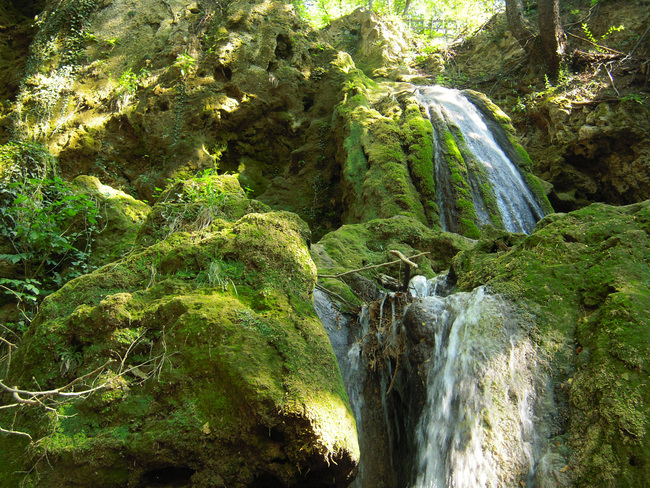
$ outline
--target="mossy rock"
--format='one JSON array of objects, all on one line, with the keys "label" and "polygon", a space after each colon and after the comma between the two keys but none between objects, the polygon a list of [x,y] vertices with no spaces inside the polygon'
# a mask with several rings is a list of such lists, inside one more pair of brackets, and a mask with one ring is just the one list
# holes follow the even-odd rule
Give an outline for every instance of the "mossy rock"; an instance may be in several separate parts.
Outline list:
[{"label": "mossy rock", "polygon": [[[177,232],[141,251],[68,283],[45,300],[13,359],[7,382],[29,389],[58,387],[110,363],[100,374],[88,377],[105,386],[93,394],[57,405],[48,413],[36,408],[23,410],[13,426],[32,435],[33,442],[26,446],[23,436],[2,437],[0,452],[0,477],[10,486],[17,486],[21,478],[36,487],[81,486],[106,487],[153,486],[162,478],[197,487],[298,486],[346,486],[358,461],[356,430],[334,354],[310,300],[317,273],[307,248],[308,227],[294,215],[283,211],[261,214],[251,213],[234,222],[214,220],[202,234]],[[2,426],[9,425],[9,416],[2,417]]]},{"label": "mossy rock", "polygon": [[[374,265],[391,262],[398,259],[388,251],[396,250],[407,256],[411,256],[424,252],[429,254],[416,259],[419,266],[417,273],[430,277],[449,268],[452,259],[458,252],[469,249],[474,245],[474,241],[455,234],[430,229],[417,220],[403,216],[396,216],[389,219],[376,219],[363,224],[349,224],[325,235],[316,245],[312,246],[312,256],[321,275],[333,275]],[[347,286],[351,286],[358,297],[367,300],[370,294],[368,280],[373,282],[379,273],[389,275],[401,281],[404,275],[403,265],[396,264],[365,271],[360,273],[365,280],[346,280]],[[333,286],[331,280],[325,280],[322,285],[353,303],[349,296],[349,291],[342,289],[340,284]]]},{"label": "mossy rock", "polygon": [[424,118],[412,93],[412,85],[385,82],[377,83],[369,79],[346,57],[333,65],[346,75],[342,88],[343,100],[335,109],[335,128],[338,142],[337,161],[341,168],[341,184],[344,209],[343,222],[351,224],[400,215],[411,217],[431,226],[439,225],[439,219],[433,175],[433,128],[430,122]]},{"label": "mossy rock", "polygon": [[233,222],[251,212],[268,212],[271,208],[260,202],[248,199],[236,176],[232,175],[219,175],[208,172],[181,180],[170,185],[162,192],[147,219],[142,226],[137,238],[138,246],[145,247],[161,240],[175,232],[203,232],[214,222],[218,220]]},{"label": "mossy rock", "polygon": [[99,232],[95,234],[93,244],[89,258],[89,265],[100,266],[116,260],[122,257],[133,249],[139,229],[149,214],[151,207],[145,203],[123,192],[102,184],[97,178],[90,176],[78,176],[72,183],[78,190],[91,196],[99,204]]},{"label": "mossy rock", "polygon": [[526,237],[500,233],[485,236],[473,250],[459,254],[454,260],[453,272],[459,288],[467,290],[482,285],[513,300],[535,317],[534,340],[551,360],[551,375],[559,408],[568,412],[556,429],[567,432],[550,440],[556,451],[561,452],[566,466],[565,470],[579,487],[642,487],[650,475],[650,441],[646,432],[650,405],[650,391],[648,378],[650,351],[650,238],[650,201],[625,207],[618,207],[596,204],[568,214],[552,214],[543,219],[532,234]]}]

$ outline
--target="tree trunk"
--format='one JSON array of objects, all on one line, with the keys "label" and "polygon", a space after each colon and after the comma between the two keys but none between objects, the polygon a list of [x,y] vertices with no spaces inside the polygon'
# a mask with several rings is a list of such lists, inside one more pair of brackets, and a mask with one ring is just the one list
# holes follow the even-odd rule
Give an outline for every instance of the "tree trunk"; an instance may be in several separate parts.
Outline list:
[{"label": "tree trunk", "polygon": [[403,11],[402,14],[403,17],[406,17],[407,14],[411,4],[411,0],[406,0],[405,6]]},{"label": "tree trunk", "polygon": [[506,13],[508,26],[515,38],[530,57],[534,50],[535,34],[530,24],[525,18],[523,12],[523,5],[521,0],[506,0]]},{"label": "tree trunk", "polygon": [[538,7],[538,21],[540,32],[540,41],[541,49],[549,69],[549,75],[556,77],[559,71],[560,63],[565,52],[566,44],[566,36],[560,23],[559,10],[559,0],[539,0]]}]

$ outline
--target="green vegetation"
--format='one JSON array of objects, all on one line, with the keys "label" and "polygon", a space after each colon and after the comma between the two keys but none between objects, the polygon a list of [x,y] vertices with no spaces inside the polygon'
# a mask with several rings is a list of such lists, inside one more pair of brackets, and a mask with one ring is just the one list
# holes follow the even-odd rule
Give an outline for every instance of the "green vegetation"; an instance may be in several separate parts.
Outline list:
[{"label": "green vegetation", "polygon": [[357,8],[364,7],[383,15],[400,17],[406,21],[414,20],[413,27],[430,38],[442,37],[449,31],[455,35],[461,32],[468,32],[474,29],[487,20],[499,7],[495,2],[488,0],[441,0],[437,1],[429,0],[377,0],[369,2],[365,0],[351,0],[344,2],[329,0],[320,0],[314,3],[301,0],[292,1],[299,13],[316,27],[321,27],[328,24],[334,19],[350,13]]},{"label": "green vegetation", "polygon": [[[10,459],[7,453],[20,451],[20,437],[13,435],[5,444],[12,447],[0,453],[0,473],[36,467],[24,480],[37,483],[36,473],[48,473],[37,486],[56,486],[76,478],[97,484],[114,475],[122,485],[130,472],[116,454],[146,466],[151,454],[172,465],[185,462],[204,477],[224,479],[231,486],[244,486],[273,464],[277,476],[295,483],[309,467],[325,465],[332,459],[349,462],[359,456],[354,425],[332,349],[309,301],[316,273],[306,247],[307,226],[292,213],[270,212],[265,214],[251,213],[235,221],[214,220],[207,233],[173,232],[168,238],[101,269],[72,281],[46,300],[11,364],[9,382],[31,388],[49,388],[94,370],[110,356],[122,358],[107,371],[109,381],[100,391],[86,398],[73,399],[50,413],[50,417],[23,415],[10,425],[35,439],[29,453]],[[216,186],[221,178],[225,187],[236,184],[234,177],[211,177],[208,181]],[[285,438],[282,457],[277,457],[277,435]],[[4,415],[0,420],[3,427],[12,422]],[[171,199],[156,206],[173,205]],[[156,448],[163,445],[174,446],[169,450]],[[212,463],[216,452],[221,462]]]},{"label": "green vegetation", "polygon": [[185,53],[181,53],[183,54],[179,54],[173,64],[173,66],[179,69],[182,77],[186,77],[196,65],[197,61],[195,58]]},{"label": "green vegetation", "polygon": [[4,253],[0,254],[0,259],[9,264],[12,271],[0,279],[0,286],[8,293],[21,302],[36,303],[44,296],[73,278],[89,271],[87,264],[94,236],[97,230],[99,212],[97,203],[87,195],[78,192],[54,173],[55,161],[43,147],[33,143],[21,142],[0,146],[0,167],[2,171],[0,182],[0,233],[3,237],[2,245]]}]

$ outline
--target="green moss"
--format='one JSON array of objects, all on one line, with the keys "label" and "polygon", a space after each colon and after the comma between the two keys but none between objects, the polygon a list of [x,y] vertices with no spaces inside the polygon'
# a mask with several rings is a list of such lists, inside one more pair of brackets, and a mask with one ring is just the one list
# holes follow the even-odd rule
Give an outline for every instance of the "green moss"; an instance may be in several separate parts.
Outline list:
[{"label": "green moss", "polygon": [[99,203],[101,232],[96,235],[90,256],[90,265],[99,266],[117,260],[133,248],[140,227],[144,222],[151,209],[147,204],[132,197],[122,192],[101,184],[97,178],[89,176],[79,176],[73,181],[73,185],[80,191],[90,195]]},{"label": "green moss", "polygon": [[533,167],[533,163],[530,157],[525,149],[513,138],[510,138],[511,143],[519,157],[519,166],[523,169],[530,171]]},{"label": "green moss", "polygon": [[550,214],[554,212],[554,210],[548,199],[547,195],[550,184],[544,181],[527,171],[521,171],[528,186],[531,190],[540,204],[545,214]]},{"label": "green moss", "polygon": [[[312,250],[313,254],[324,251],[317,260],[320,274],[335,274],[344,270],[358,269],[367,266],[394,261],[395,257],[388,252],[393,249],[398,250],[407,255],[413,255],[422,252],[429,252],[429,255],[418,259],[421,274],[432,276],[448,267],[453,256],[461,249],[467,249],[472,245],[470,241],[455,234],[432,230],[420,222],[409,217],[397,216],[390,219],[378,219],[362,224],[346,225],[324,236]],[[365,277],[373,279],[377,273],[392,274],[396,277],[400,274],[400,265],[395,265],[391,267],[383,267],[377,270],[362,272]]]},{"label": "green moss", "polygon": [[368,166],[368,162],[362,146],[361,139],[364,132],[362,124],[358,122],[352,122],[349,127],[349,134],[344,143],[344,146],[347,152],[347,160],[343,170],[344,177],[348,183],[353,201],[357,201],[362,198],[363,190],[363,183]]},{"label": "green moss", "polygon": [[[458,229],[453,229],[461,234],[471,238],[477,238],[479,234],[479,230],[476,224],[477,218],[468,176],[468,165],[473,163],[471,161],[467,161],[463,158],[462,147],[466,144],[460,132],[456,127],[454,131],[446,130],[443,134],[443,149],[450,174],[450,178],[454,199],[454,220],[458,222]],[[474,163],[475,171],[478,169]]]},{"label": "green moss", "polygon": [[[167,239],[70,283],[47,300],[12,362],[12,382],[31,388],[50,388],[93,370],[110,358],[126,358],[123,366],[131,372],[119,377],[119,362],[96,382],[109,381],[106,390],[65,405],[60,413],[75,415],[62,418],[55,427],[36,416],[23,425],[37,440],[34,458],[20,456],[24,463],[36,462],[40,470],[49,472],[36,486],[60,486],[63,472],[97,486],[124,486],[103,484],[103,479],[123,472],[124,464],[114,458],[128,459],[131,478],[155,465],[188,466],[207,479],[219,476],[231,486],[245,486],[272,463],[278,463],[287,484],[295,483],[310,466],[327,464],[328,459],[354,459],[358,454],[354,424],[333,352],[310,301],[316,274],[306,246],[309,229],[294,215],[284,212],[249,214],[234,222],[220,221],[205,234],[173,233]],[[286,440],[280,444],[267,434],[271,429]],[[47,453],[49,465],[38,462]],[[76,362],[64,362],[73,354]]]},{"label": "green moss", "polygon": [[407,157],[410,174],[419,194],[424,210],[427,223],[433,226],[438,226],[440,221],[434,179],[434,149],[433,144],[434,138],[432,122],[422,117],[418,103],[412,103],[406,106],[405,121],[403,128],[404,143],[408,145],[409,149]]},{"label": "green moss", "polygon": [[[416,120],[413,108],[409,117],[413,123],[405,129],[401,106],[392,95],[392,88],[387,85],[375,83],[357,70],[348,67],[344,73],[343,100],[337,107],[335,120],[344,141],[341,150],[343,201],[346,212],[342,219],[348,223],[368,221],[377,218],[386,218],[396,215],[408,215],[426,223],[437,221],[434,186],[431,172],[427,173],[427,167],[432,168],[432,140],[422,140],[432,132],[421,116]],[[404,140],[413,144],[413,148],[405,148]],[[388,99],[388,107],[379,106]]]}]

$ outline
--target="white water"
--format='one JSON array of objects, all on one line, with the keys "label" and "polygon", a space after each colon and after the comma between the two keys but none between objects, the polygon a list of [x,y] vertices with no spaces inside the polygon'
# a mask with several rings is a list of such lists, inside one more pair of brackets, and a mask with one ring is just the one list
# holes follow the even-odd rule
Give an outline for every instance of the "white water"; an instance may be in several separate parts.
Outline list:
[{"label": "white water", "polygon": [[[458,127],[466,143],[468,149],[479,164],[489,181],[496,198],[496,202],[506,230],[513,232],[531,233],[536,223],[545,215],[536,198],[527,185],[518,169],[499,146],[479,110],[458,91],[438,86],[419,87],[416,93],[420,102],[425,108],[430,117],[434,110],[447,124]],[[491,222],[489,214],[477,188],[472,188],[475,211],[481,225]],[[443,192],[438,190],[439,199],[438,204],[441,209],[441,220],[443,227],[448,228],[444,210],[446,203],[441,196]],[[436,181],[441,184],[442,179],[439,165],[444,162],[437,160],[436,165]]]},{"label": "white water", "polygon": [[[517,316],[497,297],[487,295],[482,287],[471,293],[456,293],[447,297],[423,296],[433,292],[437,280],[425,284],[416,279],[411,289],[418,294],[412,306],[421,308],[435,338],[435,347],[428,361],[427,399],[421,417],[400,425],[411,425],[414,432],[391,431],[400,423],[388,417],[395,407],[385,404],[395,392],[386,395],[393,370],[389,368],[386,375],[370,375],[362,349],[367,341],[377,339],[387,349],[397,342],[396,335],[405,332],[400,317],[384,317],[384,323],[392,323],[384,332],[371,329],[369,317],[365,314],[355,323],[344,320],[323,293],[315,292],[316,309],[327,330],[339,363],[359,432],[361,460],[358,478],[352,486],[358,488],[373,488],[380,486],[376,477],[377,463],[385,463],[387,473],[396,473],[395,463],[406,461],[410,466],[401,479],[386,480],[381,486],[419,488],[491,488],[533,486],[536,459],[543,448],[536,434],[533,412],[537,395],[535,388],[541,386],[535,350]],[[404,447],[380,446],[380,442],[390,443],[412,438],[408,452],[395,452]],[[379,391],[372,400],[364,398],[364,391]],[[393,313],[387,302],[382,310]],[[373,378],[378,384],[368,386],[367,382]],[[406,362],[407,350],[402,357]]]},{"label": "white water", "polygon": [[[365,318],[368,308],[364,308],[358,320],[358,324],[363,324],[357,335],[351,326],[350,321],[337,310],[327,296],[319,290],[314,290],[314,301],[315,309],[325,327],[337,359],[345,387],[354,415],[358,430],[363,423],[365,401],[363,392],[367,375],[366,365],[361,362],[362,356],[361,351],[362,339],[368,332],[369,321]],[[360,463],[356,482],[351,485],[352,488],[364,488],[360,481],[365,478],[364,471],[366,466],[364,462]],[[364,440],[362,436],[363,432],[358,432],[359,436],[360,448],[364,449]]]},{"label": "white water", "polygon": [[529,483],[534,473],[535,431],[533,421],[533,410],[535,399],[536,354],[533,347],[507,309],[506,305],[497,298],[485,294],[482,287],[471,293],[457,293],[446,298],[428,297],[422,302],[433,322],[436,340],[435,354],[430,359],[427,403],[417,428],[416,459],[412,488],[460,488],[520,486],[519,483]]}]

